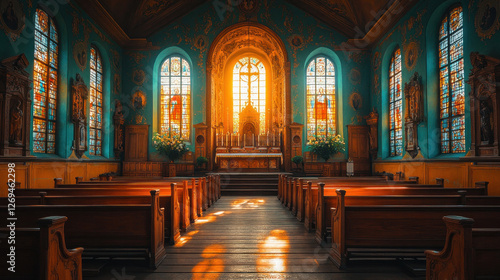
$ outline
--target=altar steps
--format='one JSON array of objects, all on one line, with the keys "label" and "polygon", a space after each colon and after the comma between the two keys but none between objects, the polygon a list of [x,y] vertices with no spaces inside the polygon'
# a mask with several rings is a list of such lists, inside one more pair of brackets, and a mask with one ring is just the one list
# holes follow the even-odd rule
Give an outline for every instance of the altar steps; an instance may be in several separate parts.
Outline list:
[{"label": "altar steps", "polygon": [[219,173],[221,176],[221,190],[222,196],[239,196],[243,195],[250,196],[273,196],[277,195],[278,187],[279,173]]}]

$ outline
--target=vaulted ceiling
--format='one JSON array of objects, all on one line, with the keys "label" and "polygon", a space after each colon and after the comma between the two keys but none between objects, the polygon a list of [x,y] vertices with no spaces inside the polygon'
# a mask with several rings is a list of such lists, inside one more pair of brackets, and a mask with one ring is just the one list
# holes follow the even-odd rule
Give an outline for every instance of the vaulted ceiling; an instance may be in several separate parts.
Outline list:
[{"label": "vaulted ceiling", "polygon": [[[122,45],[129,48],[148,48],[146,38],[177,19],[185,15],[208,0],[79,0],[74,0]],[[375,42],[401,18],[418,0],[286,0],[348,37],[352,46],[360,48],[366,47]],[[230,0],[216,0],[221,2]]]}]

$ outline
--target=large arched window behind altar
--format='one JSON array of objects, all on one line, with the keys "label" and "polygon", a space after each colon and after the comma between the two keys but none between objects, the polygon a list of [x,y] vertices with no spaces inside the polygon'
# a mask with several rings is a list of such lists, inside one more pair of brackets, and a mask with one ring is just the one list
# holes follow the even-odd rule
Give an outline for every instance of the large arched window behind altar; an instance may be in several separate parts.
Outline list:
[{"label": "large arched window behind altar", "polygon": [[336,92],[335,69],[333,62],[325,56],[319,56],[310,61],[306,69],[306,80],[307,89],[306,93],[307,111],[307,138],[309,142],[316,137],[336,136],[336,101],[335,96]]},{"label": "large arched window behind altar", "polygon": [[191,100],[191,85],[190,66],[187,60],[179,56],[171,56],[163,62],[161,67],[160,94],[160,121],[161,133],[169,134],[172,137],[180,137],[182,140],[189,141],[190,137],[191,115],[190,116]]},{"label": "large arched window behind altar", "polygon": [[266,107],[266,69],[262,61],[254,57],[247,56],[242,58],[237,61],[233,68],[233,133],[239,133],[240,114],[247,105],[250,99],[250,105],[256,109],[260,116],[260,126],[259,128],[260,134],[265,134],[266,130],[265,129],[266,121],[265,117]]}]

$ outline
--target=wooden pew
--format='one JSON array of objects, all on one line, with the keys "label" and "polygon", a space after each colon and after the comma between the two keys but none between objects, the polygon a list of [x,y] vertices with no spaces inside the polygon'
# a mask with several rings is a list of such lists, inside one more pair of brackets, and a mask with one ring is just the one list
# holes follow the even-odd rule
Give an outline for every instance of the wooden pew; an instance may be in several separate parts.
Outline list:
[{"label": "wooden pew", "polygon": [[[80,189],[76,188],[64,189],[57,188],[55,189],[15,189],[16,203],[20,205],[30,205],[34,204],[45,205],[104,205],[143,204],[150,204],[152,201],[149,189],[129,189],[123,190],[112,188],[84,188]],[[187,212],[181,208],[183,204],[179,202],[179,193],[185,192],[185,189],[177,187],[177,183],[170,183],[170,189],[162,188],[160,194],[160,207],[165,208],[164,223],[166,236],[171,244],[175,244],[180,238],[180,231],[183,222],[181,212]]]},{"label": "wooden pew", "polygon": [[[141,256],[148,260],[150,267],[157,268],[166,255],[165,246],[164,208],[160,208],[160,196],[158,190],[151,190],[151,204],[121,205],[32,205],[16,207],[17,226],[24,227],[34,223],[38,218],[53,215],[63,215],[68,217],[68,221],[65,226],[66,242],[70,247],[79,244],[86,248],[85,255],[90,255],[97,252],[100,257],[103,253],[111,256],[134,255]],[[5,220],[7,216],[7,206],[1,205],[0,210],[0,218]]]},{"label": "wooden pew", "polygon": [[[436,195],[432,194],[426,195],[384,195],[348,196],[345,197],[345,205],[432,205],[500,205],[500,197],[475,196],[471,199],[467,197],[467,190],[459,190],[456,194],[444,195]],[[331,223],[331,208],[337,208],[337,195],[333,196],[328,196],[318,197],[319,201],[316,216],[316,231],[315,240],[320,244],[327,241],[327,239],[330,235]],[[320,194],[322,191],[322,187],[320,183]],[[349,195],[351,190],[347,190]]]},{"label": "wooden pew", "polygon": [[[198,204],[199,200],[197,198],[198,193],[196,184],[194,188],[188,185],[187,180],[176,182],[178,186],[178,198],[181,208],[181,212],[180,221],[182,230],[187,230],[188,227],[198,219],[198,211],[200,208]],[[123,190],[138,189],[157,189],[162,190],[162,193],[170,193],[170,183],[162,181],[152,182],[122,182],[100,181],[96,183],[87,184],[85,183],[75,184],[59,184],[54,188],[59,189],[94,189],[99,188]]]},{"label": "wooden pew", "polygon": [[500,228],[473,228],[474,220],[472,219],[459,216],[445,216],[443,219],[446,225],[447,232],[443,250],[439,252],[430,250],[425,251],[426,257],[426,279],[455,279],[459,280],[488,279],[500,279]]},{"label": "wooden pew", "polygon": [[[408,185],[387,186],[383,187],[376,185],[366,186],[368,185],[358,185],[340,186],[343,189],[350,189],[349,196],[360,195],[453,195],[458,194],[458,191],[463,190],[467,191],[467,195],[487,195],[488,191],[488,182],[477,182],[474,188],[444,188],[440,187],[440,184],[430,185],[426,187],[427,185],[412,184]],[[319,203],[319,195],[317,186],[312,186],[303,190],[305,193],[300,203],[304,203],[303,209],[308,210],[304,211],[305,228],[311,231],[315,226],[317,218],[316,216]],[[336,190],[340,187],[338,186],[331,186],[325,185],[323,196],[336,196]]]},{"label": "wooden pew", "polygon": [[[337,178],[333,177],[327,177],[319,179],[310,179],[313,184],[317,183],[322,182],[330,186],[341,187],[339,186],[359,187],[357,186],[367,185],[375,187],[388,186],[400,186],[423,187],[444,187],[444,184],[429,185],[417,184],[417,181],[386,181],[386,179],[382,177],[357,177],[349,178],[341,177]],[[288,204],[287,206],[295,216],[301,206],[297,205],[303,201],[303,199],[300,190],[304,190],[304,186],[299,184],[301,178],[293,178],[293,183],[290,185],[290,189],[287,190],[288,197],[287,198]]]},{"label": "wooden pew", "polygon": [[10,254],[10,247],[14,245],[8,243],[8,237],[10,234],[10,228],[0,228],[0,260],[2,267],[0,274],[0,279],[18,279],[23,280],[34,279],[50,280],[57,279],[82,280],[82,256],[83,248],[77,248],[68,250],[65,243],[65,236],[64,225],[68,218],[60,216],[41,217],[33,226],[37,224],[39,228],[29,227],[15,227],[15,272],[7,271],[8,263],[12,258],[6,254]]},{"label": "wooden pew", "polygon": [[332,245],[329,258],[338,268],[345,268],[349,259],[369,256],[374,258],[378,252],[384,257],[396,257],[415,256],[415,252],[424,254],[424,250],[440,248],[444,242],[446,235],[446,229],[442,221],[442,216],[455,215],[473,217],[479,227],[500,227],[500,206],[442,205],[387,205],[345,206],[345,190],[337,190],[337,208],[332,209]]},{"label": "wooden pew", "polygon": [[[357,192],[361,195],[376,195],[379,193],[385,195],[409,195],[420,194],[425,195],[431,190],[433,195],[442,195],[455,194],[458,189],[454,191],[445,190],[437,191],[433,191],[430,189],[443,189],[441,184],[428,185],[414,184],[404,184],[391,186],[385,185],[379,185],[378,183],[370,184],[365,183],[361,184],[353,183],[348,185],[337,184],[333,185],[325,185],[325,195],[330,196],[336,196],[335,190],[340,187],[342,188],[359,189],[359,191],[350,191],[349,195],[356,195]],[[309,186],[302,187],[302,192],[299,192],[298,203],[297,207],[298,211],[297,216],[304,220],[305,229],[311,230],[315,228],[316,220],[316,214],[318,206],[318,187],[313,185]],[[423,189],[420,191],[406,191],[403,189]],[[372,189],[371,194],[366,193],[368,189]],[[300,184],[303,186],[303,182]]]}]

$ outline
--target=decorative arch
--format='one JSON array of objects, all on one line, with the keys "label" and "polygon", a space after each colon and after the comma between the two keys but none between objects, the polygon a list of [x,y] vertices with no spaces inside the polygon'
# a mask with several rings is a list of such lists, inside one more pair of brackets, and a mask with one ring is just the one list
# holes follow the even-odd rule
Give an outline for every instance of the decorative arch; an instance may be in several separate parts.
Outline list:
[{"label": "decorative arch", "polygon": [[[266,110],[266,130],[272,130],[282,131],[284,138],[284,158],[285,168],[289,168],[290,147],[286,128],[291,122],[290,91],[290,65],[286,49],[282,41],[277,34],[267,27],[256,22],[241,22],[225,29],[216,37],[209,50],[207,60],[207,122],[210,132],[210,136],[207,142],[209,149],[207,154],[211,157],[210,163],[212,163],[216,151],[212,147],[215,140],[216,131],[215,127],[222,123],[227,123],[228,117],[224,112],[228,101],[225,94],[225,87],[227,67],[233,67],[235,63],[230,63],[236,58],[249,53],[260,56],[270,67],[265,69],[269,72],[267,98],[269,104]],[[224,131],[229,125],[225,125]]]}]

